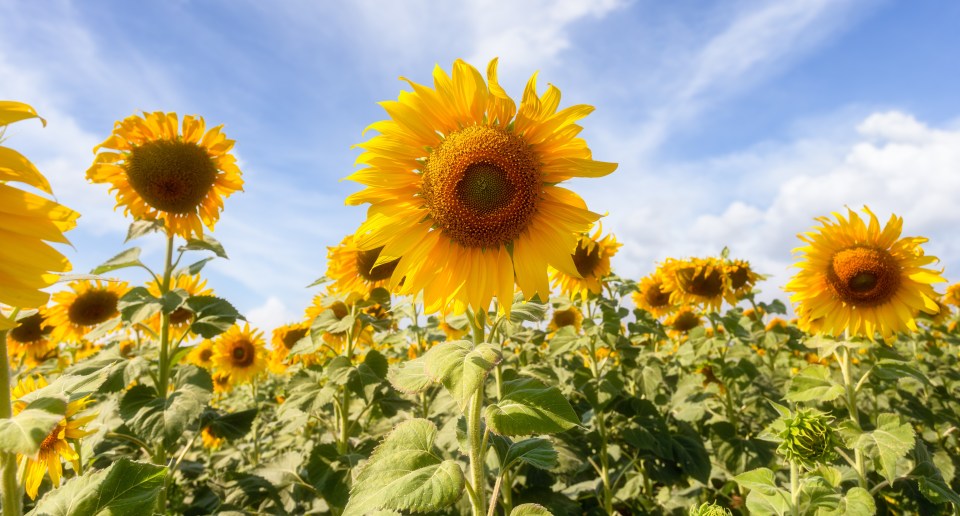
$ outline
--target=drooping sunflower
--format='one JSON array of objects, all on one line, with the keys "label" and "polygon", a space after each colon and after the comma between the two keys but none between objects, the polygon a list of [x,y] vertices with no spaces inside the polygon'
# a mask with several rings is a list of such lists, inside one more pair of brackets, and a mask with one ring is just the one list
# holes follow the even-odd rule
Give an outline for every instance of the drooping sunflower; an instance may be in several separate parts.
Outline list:
[{"label": "drooping sunflower", "polygon": [[354,292],[365,295],[375,288],[387,286],[389,280],[400,258],[375,266],[383,247],[366,250],[359,250],[354,242],[354,238],[352,234],[345,237],[338,246],[328,247],[328,264],[326,276],[336,282],[331,287],[333,292],[347,293]]},{"label": "drooping sunflower", "polygon": [[671,302],[671,292],[665,285],[662,270],[658,268],[655,272],[641,279],[638,285],[638,291],[634,293],[632,297],[636,306],[648,312],[655,317],[662,317],[675,311],[679,306]]},{"label": "drooping sunflower", "polygon": [[24,363],[32,367],[55,355],[55,345],[49,337],[53,328],[46,323],[44,318],[39,312],[24,318],[17,320],[17,326],[8,332],[6,338],[8,354],[14,361]]},{"label": "drooping sunflower", "polygon": [[734,259],[727,262],[724,266],[724,273],[728,279],[728,287],[729,289],[728,302],[734,306],[738,301],[751,292],[760,277],[752,268],[748,261],[740,259]]},{"label": "drooping sunflower", "polygon": [[568,307],[554,310],[550,321],[548,324],[548,331],[554,333],[564,327],[572,327],[578,334],[581,330],[583,316],[579,309],[571,305]]},{"label": "drooping sunflower", "polygon": [[[44,474],[48,472],[54,487],[59,487],[63,472],[61,458],[71,461],[75,472],[80,472],[79,456],[68,441],[82,438],[93,432],[82,428],[96,417],[95,413],[78,416],[92,400],[85,398],[69,402],[64,417],[53,429],[42,442],[36,456],[18,456],[19,474],[26,492],[31,499],[36,499]],[[46,386],[47,382],[41,377],[25,377],[12,390],[13,397],[18,398]],[[13,413],[18,415],[28,404],[18,400],[13,402]]]},{"label": "drooping sunflower", "polygon": [[202,234],[202,224],[212,230],[223,207],[223,199],[242,188],[243,182],[235,157],[230,153],[235,142],[222,134],[220,125],[207,131],[203,118],[190,115],[183,116],[181,131],[177,113],[144,112],[142,116],[133,115],[115,123],[112,135],[94,149],[96,156],[93,165],[87,170],[86,177],[90,182],[111,184],[110,191],[116,191],[117,207],[124,206],[124,213],[143,220],[163,220],[167,231],[185,238]]},{"label": "drooping sunflower", "polygon": [[365,167],[347,177],[367,187],[347,198],[347,205],[370,203],[367,219],[356,232],[355,243],[362,250],[382,249],[375,266],[400,258],[391,276],[391,290],[413,295],[422,292],[428,314],[450,307],[458,314],[469,305],[485,311],[494,294],[508,310],[516,282],[526,297],[549,298],[548,265],[575,277],[580,277],[572,258],[580,234],[587,231],[601,215],[588,211],[582,198],[557,184],[573,177],[600,177],[615,171],[617,164],[594,161],[585,141],[577,136],[582,128],[575,123],[592,112],[592,106],[578,105],[559,110],[560,91],[551,85],[542,96],[536,93],[536,74],[527,83],[519,108],[498,83],[496,58],[487,68],[487,82],[474,67],[459,59],[454,63],[452,77],[438,66],[433,72],[434,88],[407,81],[414,92],[402,92],[397,101],[381,102],[390,118],[370,125],[378,134],[357,146],[365,150],[356,160]]},{"label": "drooping sunflower", "polygon": [[882,229],[875,214],[865,207],[868,223],[849,207],[847,217],[835,212],[836,222],[827,217],[816,218],[821,226],[798,237],[808,245],[793,250],[802,257],[796,265],[800,270],[786,285],[785,290],[793,293],[790,300],[795,303],[801,329],[836,336],[844,332],[873,339],[878,331],[886,340],[898,332],[917,331],[915,318],[920,310],[932,314],[937,312],[936,294],[931,284],[944,281],[940,271],[924,267],[937,261],[936,257],[925,255],[921,246],[928,239],[921,237],[900,237],[903,219],[893,214]]},{"label": "drooping sunflower", "polygon": [[601,280],[611,273],[610,258],[615,255],[622,244],[618,243],[614,235],[609,234],[601,238],[602,228],[599,224],[594,234],[582,234],[572,255],[573,262],[580,277],[572,276],[555,269],[551,269],[553,286],[572,299],[578,296],[585,301],[589,293],[599,294],[603,288]]},{"label": "drooping sunflower", "polygon": [[238,325],[234,325],[216,339],[212,360],[217,371],[229,375],[231,383],[236,384],[246,383],[254,379],[266,370],[267,360],[264,338],[261,331],[250,328],[248,323],[242,328]]},{"label": "drooping sunflower", "polygon": [[[40,290],[53,284],[59,278],[55,273],[71,271],[71,262],[46,242],[69,243],[63,233],[75,227],[79,214],[55,202],[11,186],[8,182],[24,183],[50,195],[52,190],[48,181],[28,159],[13,149],[0,145],[0,243],[0,292],[0,304],[24,308],[39,307],[48,301],[49,294]],[[0,136],[8,124],[27,119],[40,117],[31,106],[13,101],[0,101]],[[0,330],[12,328],[17,324],[0,313]]]},{"label": "drooping sunflower", "polygon": [[697,305],[713,311],[718,311],[728,290],[729,279],[725,273],[722,260],[714,257],[706,258],[693,258],[686,260],[677,260],[669,257],[662,265],[665,289],[671,292],[670,302],[677,305]]},{"label": "drooping sunflower", "polygon": [[[118,300],[130,290],[128,284],[121,281],[79,280],[68,283],[68,289],[53,294],[51,304],[41,310],[48,324],[54,328],[50,338],[57,342],[79,343],[84,335],[100,324],[105,322],[118,315]],[[118,318],[117,327],[121,323]]]}]

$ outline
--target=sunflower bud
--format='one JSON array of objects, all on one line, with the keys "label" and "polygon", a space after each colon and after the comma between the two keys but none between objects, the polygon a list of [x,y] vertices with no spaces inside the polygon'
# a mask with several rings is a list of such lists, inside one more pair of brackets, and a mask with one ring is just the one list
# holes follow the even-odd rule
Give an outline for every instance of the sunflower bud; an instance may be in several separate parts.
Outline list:
[{"label": "sunflower bud", "polygon": [[699,506],[692,505],[689,511],[689,516],[732,516],[731,511],[714,503],[704,503]]},{"label": "sunflower bud", "polygon": [[798,410],[794,416],[784,420],[785,428],[778,434],[782,441],[776,450],[788,460],[798,463],[808,469],[814,469],[819,463],[827,463],[836,457],[835,448],[837,444],[837,438],[831,426],[831,418],[819,412],[813,411]]}]

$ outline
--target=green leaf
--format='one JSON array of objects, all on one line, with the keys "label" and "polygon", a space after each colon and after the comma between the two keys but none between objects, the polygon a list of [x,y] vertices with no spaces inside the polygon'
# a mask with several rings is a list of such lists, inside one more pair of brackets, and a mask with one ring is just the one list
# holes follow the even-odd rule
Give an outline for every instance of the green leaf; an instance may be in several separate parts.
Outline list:
[{"label": "green leaf", "polygon": [[564,431],[579,425],[580,420],[568,401],[558,388],[546,386],[533,378],[521,378],[503,383],[503,396],[500,401],[487,407],[484,412],[484,418],[489,428],[496,433],[509,436],[539,434],[550,434]]},{"label": "green leaf", "polygon": [[155,388],[145,385],[137,385],[130,389],[122,398],[119,406],[121,416],[135,433],[145,441],[162,439],[166,445],[173,445],[180,438],[190,423],[200,416],[204,407],[212,396],[212,379],[207,371],[193,365],[181,366],[177,373],[174,391],[167,396],[166,400],[161,400]]},{"label": "green leaf", "polygon": [[415,359],[404,362],[391,365],[389,369],[387,377],[392,386],[399,391],[409,393],[417,393],[426,389],[433,381],[426,373],[424,367],[425,360],[422,356]]},{"label": "green leaf", "polygon": [[897,461],[906,456],[914,447],[914,432],[909,423],[903,422],[899,415],[887,413],[878,415],[877,426],[876,430],[862,434],[856,445],[859,448],[876,447],[881,468],[880,469],[886,480],[892,484],[897,479],[896,467]]},{"label": "green leaf", "polygon": [[504,465],[502,469],[507,469],[516,462],[522,462],[544,470],[549,470],[558,466],[558,454],[551,443],[545,439],[537,438],[527,439],[511,444],[507,451],[504,461]]},{"label": "green leaf", "polygon": [[30,403],[19,413],[11,418],[0,419],[0,451],[28,455],[33,455],[40,449],[40,445],[64,417],[68,399],[64,396],[39,398]]},{"label": "green leaf", "polygon": [[163,295],[160,300],[162,313],[171,314],[183,305],[183,304],[189,297],[189,293],[182,289],[174,289]]},{"label": "green leaf", "polygon": [[149,318],[160,311],[162,307],[161,300],[152,295],[147,288],[141,286],[132,288],[118,300],[117,307],[121,315],[121,319],[125,322],[132,325],[139,323]]},{"label": "green leaf", "polygon": [[226,414],[221,414],[215,411],[211,411],[204,413],[208,415],[208,420],[201,423],[216,437],[231,440],[241,438],[250,432],[253,422],[259,412],[255,408]]},{"label": "green leaf", "polygon": [[200,239],[191,239],[187,241],[187,243],[179,248],[180,251],[197,250],[205,250],[214,252],[216,256],[226,259],[229,259],[222,245],[213,237],[210,234],[204,233]]},{"label": "green leaf", "polygon": [[386,379],[388,371],[389,365],[387,358],[383,354],[376,350],[369,350],[364,358],[364,364],[369,367],[378,378],[382,379]]},{"label": "green leaf", "polygon": [[819,510],[816,516],[871,516],[876,514],[876,506],[872,495],[865,489],[858,487],[852,487],[844,496],[841,500],[839,506],[834,510]]},{"label": "green leaf", "polygon": [[752,514],[763,515],[771,515],[784,516],[790,512],[789,494],[784,490],[779,490],[774,494],[769,494],[759,491],[752,491],[747,495],[746,502],[746,507]]},{"label": "green leaf", "polygon": [[518,301],[513,304],[510,311],[510,322],[517,324],[525,321],[534,323],[544,320],[548,305],[534,301],[524,301],[521,295]]},{"label": "green leaf", "polygon": [[182,274],[193,275],[200,273],[207,263],[215,259],[215,257],[207,257],[193,263],[188,266],[179,268],[173,274],[173,278]]},{"label": "green leaf", "polygon": [[931,384],[929,380],[925,374],[919,370],[903,362],[893,360],[883,359],[872,369],[871,374],[883,380],[895,381],[908,376],[917,380],[925,385],[930,386]]},{"label": "green leaf", "polygon": [[88,472],[82,476],[73,479],[41,498],[29,515],[58,516],[78,515],[101,516],[132,516],[152,513],[164,481],[167,468],[147,463],[135,462],[124,457],[106,469]]},{"label": "green leaf", "polygon": [[99,275],[111,271],[130,267],[139,266],[146,267],[139,259],[141,252],[139,248],[134,247],[123,251],[100,265],[91,270],[90,274]]},{"label": "green leaf", "polygon": [[526,503],[514,507],[509,516],[553,516],[553,513],[551,512],[545,507],[541,505],[533,503]]},{"label": "green leaf", "polygon": [[224,332],[236,323],[236,320],[246,320],[227,300],[213,296],[192,296],[186,302],[187,307],[197,315],[191,326],[191,331],[208,340]]},{"label": "green leaf", "polygon": [[424,369],[427,375],[435,381],[441,382],[457,403],[461,411],[465,411],[470,400],[474,393],[481,389],[487,374],[502,358],[499,349],[489,344],[481,344],[475,347],[469,341],[453,341],[440,344],[428,350],[424,357]]},{"label": "green leaf", "polygon": [[160,231],[165,227],[161,221],[157,220],[139,219],[141,220],[135,220],[129,227],[127,235],[124,243],[140,237],[152,232],[156,232]]},{"label": "green leaf", "polygon": [[378,510],[390,510],[420,512],[436,511],[454,504],[460,499],[465,483],[465,479],[458,463],[452,460],[443,460],[434,446],[438,428],[426,419],[413,419],[399,424],[374,451],[359,473],[353,486],[343,516],[362,515]]},{"label": "green leaf", "polygon": [[[942,469],[935,464],[935,459],[931,457],[923,441],[918,438],[913,453],[913,457],[916,467],[910,472],[909,477],[917,480],[919,489],[923,496],[932,502],[940,504],[950,502],[960,509],[960,496],[951,488],[948,480],[944,478]],[[944,465],[952,468],[952,463],[946,455]]]},{"label": "green leaf", "polygon": [[826,402],[836,399],[844,393],[844,387],[832,379],[829,368],[821,365],[815,365],[805,368],[790,380],[785,398],[790,401],[797,402],[805,402],[814,400]]},{"label": "green leaf", "polygon": [[741,474],[734,477],[734,479],[741,487],[767,494],[775,494],[779,488],[776,483],[773,471],[767,468],[758,468]]}]

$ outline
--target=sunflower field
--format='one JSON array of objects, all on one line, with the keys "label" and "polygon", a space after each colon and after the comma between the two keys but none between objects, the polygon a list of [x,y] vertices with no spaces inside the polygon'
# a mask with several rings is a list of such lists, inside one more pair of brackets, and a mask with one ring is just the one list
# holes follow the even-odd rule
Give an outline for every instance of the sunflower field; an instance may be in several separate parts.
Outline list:
[{"label": "sunflower field", "polygon": [[[642,278],[620,278],[610,265],[621,244],[600,224],[604,207],[588,205],[564,183],[573,178],[601,182],[618,164],[595,160],[577,125],[594,110],[588,105],[561,106],[559,89],[551,85],[539,94],[534,74],[517,102],[499,85],[495,59],[484,73],[458,59],[450,72],[436,67],[432,85],[415,84],[382,105],[388,117],[372,124],[349,180],[361,185],[345,204],[366,207],[367,219],[339,243],[330,242],[326,268],[301,319],[279,328],[255,328],[203,278],[205,264],[229,256],[213,235],[228,198],[244,189],[231,138],[199,116],[147,111],[121,119],[94,150],[87,181],[106,184],[131,225],[115,256],[86,274],[77,274],[59,248],[80,215],[56,202],[45,176],[6,139],[0,147],[0,444],[3,515],[281,514],[526,516],[599,514],[780,515],[960,514],[960,284],[949,286],[921,237],[902,236],[903,219],[891,214],[884,224],[868,207],[825,215],[797,240],[795,273],[778,300],[757,297],[765,276],[745,258],[720,249],[712,256],[666,258]],[[0,125],[44,120],[27,104],[0,100]],[[151,242],[166,249],[160,263],[144,263],[138,243]]]}]

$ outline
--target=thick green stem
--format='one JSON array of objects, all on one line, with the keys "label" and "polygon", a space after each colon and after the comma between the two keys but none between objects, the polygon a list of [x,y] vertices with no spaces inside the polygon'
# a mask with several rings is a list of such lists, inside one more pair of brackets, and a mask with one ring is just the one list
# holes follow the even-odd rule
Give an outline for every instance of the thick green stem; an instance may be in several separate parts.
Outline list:
[{"label": "thick green stem", "polygon": [[[1,453],[0,458],[0,468],[2,468],[2,507],[3,515],[10,515],[19,516],[22,512],[21,502],[22,498],[20,487],[16,477],[17,470],[16,455],[12,453]],[[7,337],[7,330],[0,331],[0,418],[12,418],[11,379],[6,341]]]},{"label": "thick green stem", "polygon": [[[350,389],[345,385],[341,387],[341,396],[339,414],[339,434],[337,440],[338,453],[345,454],[349,451],[349,438],[351,425],[349,407],[351,400]],[[346,333],[346,340],[344,348],[344,356],[352,362],[353,358],[355,334],[361,333],[351,326]],[[355,306],[351,310],[351,314],[355,315]]]},{"label": "thick green stem", "polygon": [[800,516],[799,503],[800,495],[800,478],[799,467],[797,463],[791,460],[790,465],[791,499],[791,512],[793,516]]},{"label": "thick green stem", "polygon": [[260,446],[260,425],[259,423],[261,414],[260,413],[260,404],[258,384],[258,381],[255,377],[251,383],[254,407],[257,411],[257,414],[253,422],[254,450],[254,465],[259,467],[261,453]]},{"label": "thick green stem", "polygon": [[471,399],[467,416],[471,484],[476,494],[476,498],[473,504],[473,516],[484,516],[486,500],[486,480],[481,422],[483,395],[482,388]]},{"label": "thick green stem", "polygon": [[[595,419],[600,439],[600,467],[601,479],[603,488],[602,503],[607,514],[613,514],[613,497],[609,471],[608,442],[605,413],[601,407],[598,406],[594,408]],[[596,355],[596,339],[591,337],[589,351],[590,355],[588,359],[592,375],[596,385],[597,393],[601,391],[601,373],[597,364]]]},{"label": "thick green stem", "polygon": [[[169,388],[171,367],[170,360],[170,314],[161,311],[160,339],[159,370],[157,390],[164,407],[165,406]],[[171,278],[174,266],[172,257],[174,244],[174,236],[173,232],[168,232],[162,283],[159,286],[162,297],[170,290]],[[160,491],[157,503],[158,511],[162,514],[166,513],[168,487],[172,478],[172,472],[168,471],[164,484]],[[167,450],[162,440],[158,443],[154,459],[157,464],[167,466]]]},{"label": "thick green stem", "polygon": [[[852,379],[852,366],[848,347],[845,346],[841,347],[842,356],[837,357],[840,365],[845,391],[845,401],[850,419],[854,424],[857,431],[862,429],[859,418],[859,413],[856,400],[857,390],[856,384]],[[868,487],[864,466],[864,460],[862,451],[856,447],[854,448],[855,460],[855,466],[858,476],[858,483],[861,488],[867,489]]]}]

